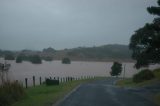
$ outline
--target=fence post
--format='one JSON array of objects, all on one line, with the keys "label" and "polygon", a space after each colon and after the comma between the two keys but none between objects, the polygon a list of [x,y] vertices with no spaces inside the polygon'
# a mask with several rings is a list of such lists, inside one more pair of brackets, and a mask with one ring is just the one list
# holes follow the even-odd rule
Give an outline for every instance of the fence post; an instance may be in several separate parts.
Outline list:
[{"label": "fence post", "polygon": [[59,78],[59,82],[62,83],[62,78]]},{"label": "fence post", "polygon": [[63,82],[65,82],[65,78],[63,76]]},{"label": "fence post", "polygon": [[33,76],[33,85],[35,88],[35,76]]},{"label": "fence post", "polygon": [[40,76],[39,81],[40,79],[40,86],[42,81],[41,77]]},{"label": "fence post", "polygon": [[25,87],[28,88],[27,79],[26,77],[25,80]]}]

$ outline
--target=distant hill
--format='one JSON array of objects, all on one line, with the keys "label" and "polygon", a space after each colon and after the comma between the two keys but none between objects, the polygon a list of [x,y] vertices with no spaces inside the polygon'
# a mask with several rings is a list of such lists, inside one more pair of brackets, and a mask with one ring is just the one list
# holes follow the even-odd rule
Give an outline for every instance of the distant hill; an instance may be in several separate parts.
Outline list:
[{"label": "distant hill", "polygon": [[33,55],[39,55],[42,59],[57,60],[61,60],[66,57],[72,59],[70,60],[85,61],[134,61],[131,58],[131,53],[132,53],[129,49],[127,45],[111,44],[110,45],[106,45],[95,47],[80,47],[71,49],[57,50],[54,49],[50,47],[49,48],[45,48],[41,51],[24,50],[15,52],[13,51],[4,51],[0,50],[0,55],[1,57],[9,53],[12,53],[16,58],[19,54],[28,55],[26,56]]},{"label": "distant hill", "polygon": [[80,47],[71,49],[67,49],[58,51],[55,52],[54,56],[56,59],[60,59],[62,57],[68,57],[72,59],[73,60],[89,60],[106,61],[112,61],[117,60],[128,61],[132,60],[131,57],[131,53],[132,53],[129,49],[127,45],[111,44],[113,45],[109,44],[111,45],[107,45],[96,47]]}]

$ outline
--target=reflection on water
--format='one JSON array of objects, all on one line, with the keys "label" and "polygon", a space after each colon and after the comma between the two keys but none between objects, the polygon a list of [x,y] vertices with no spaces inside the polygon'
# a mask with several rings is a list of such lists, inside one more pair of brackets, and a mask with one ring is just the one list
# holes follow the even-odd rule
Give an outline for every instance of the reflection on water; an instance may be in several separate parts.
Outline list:
[{"label": "reflection on water", "polygon": [[[24,82],[25,77],[26,78],[29,78],[29,83],[31,83],[32,76],[35,76],[36,78],[37,83],[39,83],[39,78],[41,75],[42,79],[43,81],[45,77],[66,77],[70,76],[74,77],[89,76],[110,76],[109,72],[111,71],[112,62],[90,62],[74,61],[73,60],[71,64],[62,64],[61,61],[55,61],[49,62],[43,61],[43,63],[41,64],[33,64],[29,62],[17,63],[14,62],[16,61],[6,61],[11,64],[11,67],[9,71],[9,77],[10,75],[11,79],[18,80]],[[122,63],[124,67],[124,64],[125,64],[125,67],[126,77],[130,77],[137,72],[139,71],[134,68],[133,69],[134,63],[127,63]],[[153,65],[155,66],[150,66],[151,69],[158,67],[158,65]],[[120,76],[123,76],[123,72],[122,75]],[[1,61],[3,61],[2,58]]]}]

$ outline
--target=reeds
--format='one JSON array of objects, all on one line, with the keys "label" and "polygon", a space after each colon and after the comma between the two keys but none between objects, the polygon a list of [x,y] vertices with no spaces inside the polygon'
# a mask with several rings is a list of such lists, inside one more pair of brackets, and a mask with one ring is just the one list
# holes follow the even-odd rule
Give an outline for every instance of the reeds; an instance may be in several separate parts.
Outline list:
[{"label": "reeds", "polygon": [[14,102],[24,97],[25,95],[25,91],[22,85],[15,81],[14,82],[6,81],[8,82],[4,82],[1,86],[0,84],[0,106],[8,106]]}]

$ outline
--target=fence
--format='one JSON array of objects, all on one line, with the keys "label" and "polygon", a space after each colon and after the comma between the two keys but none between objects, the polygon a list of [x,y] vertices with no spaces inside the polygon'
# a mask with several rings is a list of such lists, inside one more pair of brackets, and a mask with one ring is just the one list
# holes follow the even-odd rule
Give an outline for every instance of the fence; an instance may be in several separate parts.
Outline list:
[{"label": "fence", "polygon": [[[34,75],[31,80],[32,80],[31,83],[32,81],[32,86],[35,87],[36,85],[40,85],[45,82],[47,78],[49,79],[58,80],[60,84],[61,83],[70,82],[76,80],[83,80],[95,78],[95,76],[88,76],[74,77],[45,77],[45,79],[43,82],[42,77],[39,77],[38,80],[39,83],[36,84],[36,78]],[[25,88],[28,88],[29,87],[28,84],[29,79],[27,78],[25,78],[24,85]]]}]

